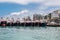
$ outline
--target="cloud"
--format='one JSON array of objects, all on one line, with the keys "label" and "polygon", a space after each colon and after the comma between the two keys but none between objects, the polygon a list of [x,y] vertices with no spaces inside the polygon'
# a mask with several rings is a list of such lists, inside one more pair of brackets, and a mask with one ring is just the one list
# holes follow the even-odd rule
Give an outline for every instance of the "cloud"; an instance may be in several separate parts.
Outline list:
[{"label": "cloud", "polygon": [[[43,15],[48,13],[54,10],[60,9],[58,8],[53,9],[55,8],[51,8],[49,9],[49,7],[54,6],[52,7],[59,6],[60,6],[60,0],[0,0],[0,2],[9,2],[21,4],[25,5],[31,3],[39,3],[40,4],[39,7],[35,7],[38,8],[34,10],[30,10],[32,11]],[[9,15],[18,15],[30,12],[27,10],[23,10],[19,12],[14,12]],[[46,10],[47,8],[48,10]],[[31,14],[32,14],[32,13],[31,12]]]},{"label": "cloud", "polygon": [[42,5],[53,6],[60,6],[60,0],[0,0],[0,2],[10,2],[14,3],[23,4],[35,3],[42,3]]},{"label": "cloud", "polygon": [[60,6],[60,0],[45,0],[43,3],[44,5],[51,6]]},{"label": "cloud", "polygon": [[32,2],[33,3],[38,3],[44,1],[42,0],[0,0],[0,2],[11,2],[21,4],[28,4]]},{"label": "cloud", "polygon": [[21,14],[24,14],[30,12],[27,10],[23,10],[19,12],[13,12],[9,14],[12,15],[17,15],[17,16]]},{"label": "cloud", "polygon": [[[29,3],[30,2],[41,3],[39,7],[37,8],[36,13],[43,14],[41,15],[46,15],[51,12],[55,10],[59,10],[60,8],[56,7],[56,6],[60,6],[60,0],[32,0],[34,1],[30,0],[32,1],[26,1]],[[49,10],[49,7],[55,7],[57,8],[50,8]]]}]

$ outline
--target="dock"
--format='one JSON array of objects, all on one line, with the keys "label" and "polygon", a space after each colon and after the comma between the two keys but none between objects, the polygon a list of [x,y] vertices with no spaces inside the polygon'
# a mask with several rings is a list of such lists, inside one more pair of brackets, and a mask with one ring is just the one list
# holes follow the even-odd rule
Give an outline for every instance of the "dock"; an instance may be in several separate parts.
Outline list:
[{"label": "dock", "polygon": [[0,26],[27,26],[25,27],[30,26],[34,26],[32,27],[37,26],[35,27],[39,26],[39,27],[43,26],[54,27],[60,27],[60,24],[50,23],[50,24],[46,22],[34,21],[19,21],[13,22],[1,21],[0,24]]},{"label": "dock", "polygon": [[46,23],[37,22],[35,21],[31,21],[19,22],[13,22],[1,21],[0,24],[0,26],[46,26]]}]

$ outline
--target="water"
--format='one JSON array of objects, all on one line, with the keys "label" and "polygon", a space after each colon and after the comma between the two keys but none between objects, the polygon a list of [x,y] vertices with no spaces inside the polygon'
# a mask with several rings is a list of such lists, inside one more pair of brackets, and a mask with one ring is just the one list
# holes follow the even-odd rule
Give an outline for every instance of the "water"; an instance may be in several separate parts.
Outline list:
[{"label": "water", "polygon": [[1,28],[0,26],[0,40],[60,40],[60,27],[45,27],[47,28],[43,27],[11,27]]}]

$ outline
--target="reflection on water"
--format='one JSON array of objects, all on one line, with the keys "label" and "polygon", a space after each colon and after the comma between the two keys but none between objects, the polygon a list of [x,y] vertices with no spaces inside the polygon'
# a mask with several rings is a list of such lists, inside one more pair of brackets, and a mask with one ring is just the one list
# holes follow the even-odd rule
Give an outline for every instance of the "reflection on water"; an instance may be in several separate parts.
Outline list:
[{"label": "reflection on water", "polygon": [[47,28],[43,27],[21,27],[15,26],[17,27],[8,27],[4,28],[0,27],[0,40],[60,40],[60,27],[45,27]]}]

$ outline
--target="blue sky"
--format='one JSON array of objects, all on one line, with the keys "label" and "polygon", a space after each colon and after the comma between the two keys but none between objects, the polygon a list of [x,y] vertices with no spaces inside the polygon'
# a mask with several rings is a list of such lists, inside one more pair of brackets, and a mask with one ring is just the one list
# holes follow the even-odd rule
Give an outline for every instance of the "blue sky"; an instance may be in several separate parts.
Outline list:
[{"label": "blue sky", "polygon": [[36,13],[43,15],[45,15],[55,10],[60,10],[60,0],[0,0],[0,16],[21,16],[19,17],[31,16]]},{"label": "blue sky", "polygon": [[27,5],[23,5],[14,3],[7,3],[3,2],[5,3],[0,3],[0,16],[8,15],[13,12],[19,12],[23,10],[34,10],[37,9],[35,8],[39,6],[39,5],[35,3],[31,3]]}]

